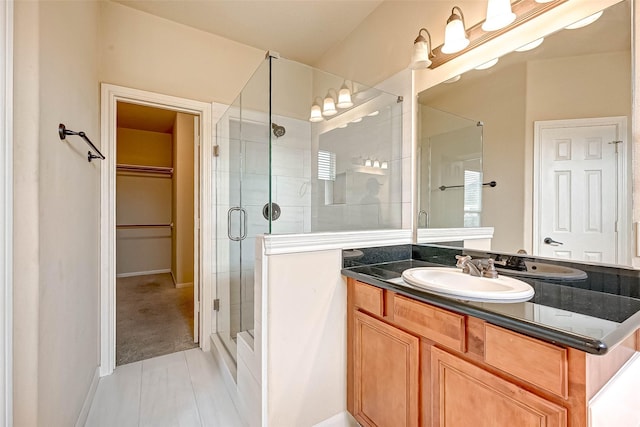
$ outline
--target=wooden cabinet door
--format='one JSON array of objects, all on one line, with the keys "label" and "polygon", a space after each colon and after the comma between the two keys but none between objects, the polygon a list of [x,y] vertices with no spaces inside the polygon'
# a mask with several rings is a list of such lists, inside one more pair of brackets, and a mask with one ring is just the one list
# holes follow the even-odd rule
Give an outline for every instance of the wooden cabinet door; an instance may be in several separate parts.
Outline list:
[{"label": "wooden cabinet door", "polygon": [[392,427],[418,427],[419,371],[419,339],[360,312],[354,312],[353,345],[354,395],[354,416],[363,426]]},{"label": "wooden cabinet door", "polygon": [[432,394],[433,427],[561,427],[567,425],[567,414],[565,408],[548,401],[453,355],[434,347],[431,354]]}]

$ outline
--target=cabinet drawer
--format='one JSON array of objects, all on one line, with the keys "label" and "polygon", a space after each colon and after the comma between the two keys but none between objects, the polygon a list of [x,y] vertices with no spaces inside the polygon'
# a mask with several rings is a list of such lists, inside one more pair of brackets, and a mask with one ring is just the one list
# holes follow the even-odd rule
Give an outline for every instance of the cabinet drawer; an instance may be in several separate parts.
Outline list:
[{"label": "cabinet drawer", "polygon": [[485,324],[485,362],[490,365],[554,394],[566,399],[568,395],[567,353],[566,349],[509,331],[490,324]]},{"label": "cabinet drawer", "polygon": [[437,343],[457,351],[463,352],[466,350],[465,323],[465,316],[454,313],[397,295],[394,298],[394,323],[399,326]]},{"label": "cabinet drawer", "polygon": [[383,290],[380,288],[360,282],[355,282],[354,291],[354,304],[356,307],[375,315],[380,316],[384,316],[384,307]]}]

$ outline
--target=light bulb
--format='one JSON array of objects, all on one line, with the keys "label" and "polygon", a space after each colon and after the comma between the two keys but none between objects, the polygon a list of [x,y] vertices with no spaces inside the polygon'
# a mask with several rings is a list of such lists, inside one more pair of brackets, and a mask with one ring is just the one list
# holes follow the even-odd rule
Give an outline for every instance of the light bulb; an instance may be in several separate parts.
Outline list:
[{"label": "light bulb", "polygon": [[[468,46],[470,42],[467,36],[463,18],[462,15],[462,11],[457,6],[452,9],[452,13],[447,22],[445,30],[445,42],[441,49],[442,52],[446,54],[450,54],[458,52],[462,50]],[[455,13],[456,8],[461,13],[459,15]]]},{"label": "light bulb", "polygon": [[513,22],[517,16],[512,12],[510,0],[488,0],[487,7],[486,19],[482,26],[482,30],[487,31],[495,31],[504,28]]},{"label": "light bulb", "polygon": [[344,82],[338,93],[338,101],[336,105],[339,108],[348,108],[354,105],[353,104],[351,97],[351,92],[347,86],[346,85]]},{"label": "light bulb", "polygon": [[323,116],[332,116],[336,114],[337,112],[334,99],[333,98],[330,94],[326,94],[328,95],[324,98],[322,113]]},{"label": "light bulb", "polygon": [[[422,28],[414,42],[414,45],[411,62],[411,68],[415,70],[415,69],[419,69],[428,68],[432,64],[431,57],[433,56],[430,48],[431,38],[429,32],[424,28]],[[423,30],[427,34],[428,38],[428,42],[422,35]]]},{"label": "light bulb", "polygon": [[320,106],[316,103],[315,102],[311,108],[311,112],[310,116],[309,121],[314,122],[319,122],[324,120],[322,116],[322,114]]}]

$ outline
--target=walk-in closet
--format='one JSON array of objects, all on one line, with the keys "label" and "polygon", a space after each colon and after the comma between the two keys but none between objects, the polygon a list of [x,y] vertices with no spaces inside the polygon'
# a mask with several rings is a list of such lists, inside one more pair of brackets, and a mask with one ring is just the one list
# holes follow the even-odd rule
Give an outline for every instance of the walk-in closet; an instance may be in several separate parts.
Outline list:
[{"label": "walk-in closet", "polygon": [[194,115],[135,104],[119,102],[117,106],[116,231],[116,364],[120,365],[195,347],[194,322]]}]

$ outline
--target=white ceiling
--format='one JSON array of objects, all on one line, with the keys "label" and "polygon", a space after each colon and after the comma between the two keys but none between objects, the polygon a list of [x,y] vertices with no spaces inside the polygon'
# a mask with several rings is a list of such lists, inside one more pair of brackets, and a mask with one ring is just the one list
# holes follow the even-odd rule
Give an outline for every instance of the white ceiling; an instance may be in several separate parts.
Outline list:
[{"label": "white ceiling", "polygon": [[346,38],[383,0],[114,0],[119,3],[151,14],[264,50],[279,52],[283,57],[310,65],[314,65],[326,51]]}]

